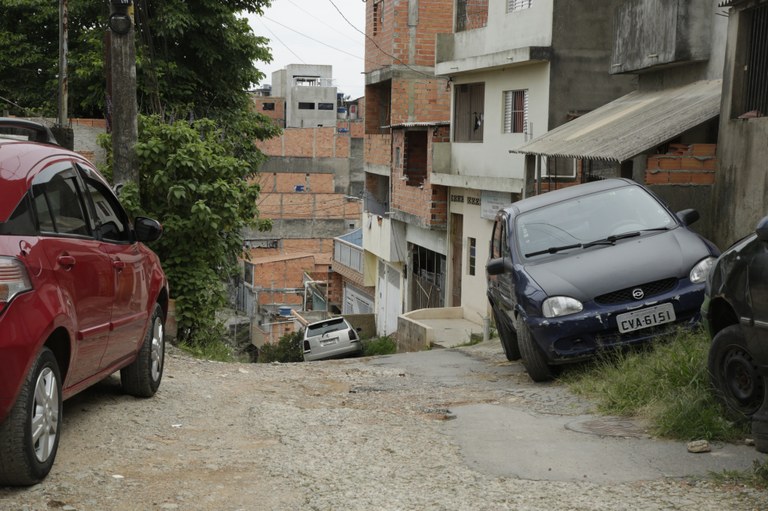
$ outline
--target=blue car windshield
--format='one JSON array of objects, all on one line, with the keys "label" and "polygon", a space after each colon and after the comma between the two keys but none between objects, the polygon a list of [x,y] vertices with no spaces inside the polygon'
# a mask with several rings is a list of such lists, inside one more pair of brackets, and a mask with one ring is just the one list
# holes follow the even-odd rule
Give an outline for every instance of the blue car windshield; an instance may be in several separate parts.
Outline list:
[{"label": "blue car windshield", "polygon": [[515,222],[515,237],[520,253],[527,259],[546,257],[559,252],[570,252],[604,244],[612,244],[619,240],[638,236],[645,232],[670,229],[676,226],[677,222],[657,200],[639,186],[628,186],[578,197],[546,206],[519,215]]}]

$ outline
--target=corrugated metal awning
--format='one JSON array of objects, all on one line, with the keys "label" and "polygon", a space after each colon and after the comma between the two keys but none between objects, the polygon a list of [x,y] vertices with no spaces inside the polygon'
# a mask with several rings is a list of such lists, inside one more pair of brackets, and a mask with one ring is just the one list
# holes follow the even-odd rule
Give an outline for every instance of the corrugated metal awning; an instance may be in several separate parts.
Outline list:
[{"label": "corrugated metal awning", "polygon": [[407,122],[396,124],[381,126],[381,129],[390,129],[420,127],[428,127],[445,126],[450,125],[450,121],[425,121],[423,122]]},{"label": "corrugated metal awning", "polygon": [[722,80],[697,81],[677,88],[649,91],[635,91],[548,132],[526,144],[510,151],[514,153],[548,156],[604,160],[622,162],[648,149],[661,144],[719,115]]}]

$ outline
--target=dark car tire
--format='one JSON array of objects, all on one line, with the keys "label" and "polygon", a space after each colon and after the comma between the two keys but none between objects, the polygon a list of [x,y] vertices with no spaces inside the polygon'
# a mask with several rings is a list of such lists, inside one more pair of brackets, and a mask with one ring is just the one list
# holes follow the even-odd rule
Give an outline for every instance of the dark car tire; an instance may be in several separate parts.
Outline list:
[{"label": "dark car tire", "polygon": [[508,361],[514,361],[519,360],[521,357],[517,336],[515,332],[502,318],[502,314],[497,311],[495,306],[491,306],[492,312],[503,350]]},{"label": "dark car tire", "polygon": [[724,405],[730,418],[737,420],[746,420],[751,418],[760,408],[765,397],[766,381],[759,371],[753,356],[749,351],[740,325],[732,325],[723,329],[714,336],[708,355],[708,367],[711,383],[717,397]]},{"label": "dark car tire", "polygon": [[531,379],[535,382],[544,382],[552,380],[556,374],[553,367],[547,363],[547,361],[540,349],[536,344],[528,327],[521,322],[523,321],[517,321],[517,338],[523,364]]},{"label": "dark car tire", "polygon": [[60,372],[57,361],[50,349],[44,347],[40,352],[25,380],[20,393],[8,417],[0,426],[0,486],[27,486],[35,484],[44,479],[50,471],[54,462],[59,444],[61,419],[63,410]]},{"label": "dark car tire", "polygon": [[164,323],[163,311],[159,304],[155,304],[147,333],[137,357],[132,363],[121,370],[121,381],[124,392],[132,396],[148,398],[153,396],[159,387],[162,378],[165,354]]}]

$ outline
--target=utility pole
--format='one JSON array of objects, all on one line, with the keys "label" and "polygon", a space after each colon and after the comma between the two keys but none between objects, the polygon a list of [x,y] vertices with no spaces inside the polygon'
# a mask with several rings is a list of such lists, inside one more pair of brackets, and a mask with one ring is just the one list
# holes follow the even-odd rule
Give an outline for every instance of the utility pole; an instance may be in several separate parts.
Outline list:
[{"label": "utility pole", "polygon": [[73,131],[68,122],[68,65],[67,61],[68,55],[68,11],[67,0],[59,0],[59,58],[58,81],[58,114],[57,121],[52,131],[57,141],[63,146],[71,150],[74,148],[74,140]]},{"label": "utility pole", "polygon": [[139,185],[139,173],[135,147],[138,137],[135,62],[136,58],[132,0],[110,0],[111,14],[109,19],[111,64],[112,132],[113,168],[113,184],[117,187],[131,181]]}]

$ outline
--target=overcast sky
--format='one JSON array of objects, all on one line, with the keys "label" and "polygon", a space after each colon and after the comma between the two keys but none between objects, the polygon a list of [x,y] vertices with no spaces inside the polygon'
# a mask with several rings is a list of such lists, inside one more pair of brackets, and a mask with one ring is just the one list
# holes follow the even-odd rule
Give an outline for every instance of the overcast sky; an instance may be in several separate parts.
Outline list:
[{"label": "overcast sky", "polygon": [[365,4],[363,0],[272,0],[272,7],[265,10],[264,16],[247,16],[255,34],[269,39],[273,60],[269,65],[262,62],[257,63],[257,67],[267,75],[263,84],[271,83],[272,73],[291,64],[333,65],[333,76],[337,90],[354,99],[364,95],[364,58]]}]

